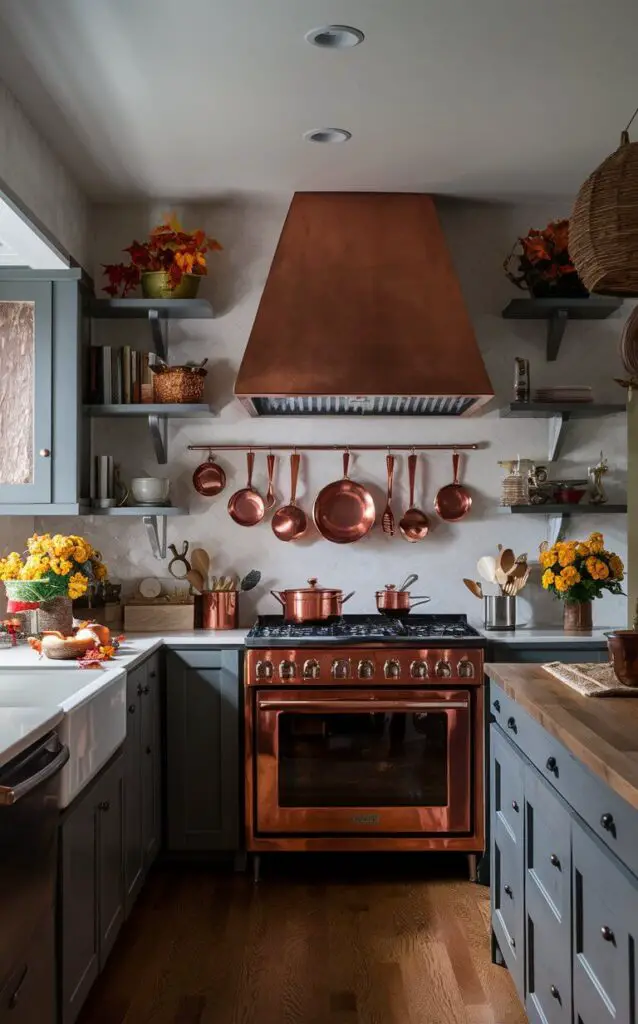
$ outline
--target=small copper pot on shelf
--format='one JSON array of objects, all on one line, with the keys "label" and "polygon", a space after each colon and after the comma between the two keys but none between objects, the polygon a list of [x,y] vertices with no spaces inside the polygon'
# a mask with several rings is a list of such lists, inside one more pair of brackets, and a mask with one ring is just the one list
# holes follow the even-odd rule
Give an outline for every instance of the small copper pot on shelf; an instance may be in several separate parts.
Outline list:
[{"label": "small copper pot on shelf", "polygon": [[386,585],[385,589],[375,592],[377,609],[380,613],[390,617],[406,617],[414,607],[430,602],[431,598],[426,596],[413,598],[408,590],[397,589],[396,585]]}]

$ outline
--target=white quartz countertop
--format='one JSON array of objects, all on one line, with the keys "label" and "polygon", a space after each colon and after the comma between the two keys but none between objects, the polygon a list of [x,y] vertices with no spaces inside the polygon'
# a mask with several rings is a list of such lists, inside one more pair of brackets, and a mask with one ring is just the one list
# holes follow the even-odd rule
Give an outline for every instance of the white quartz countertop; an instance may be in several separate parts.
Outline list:
[{"label": "white quartz countertop", "polygon": [[55,728],[63,718],[63,713],[60,709],[53,707],[0,707],[0,768],[39,739]]},{"label": "white quartz countertop", "polygon": [[565,633],[561,628],[545,627],[522,627],[509,631],[487,630],[477,624],[473,623],[478,632],[488,641],[524,646],[533,645],[558,645],[563,644],[570,646],[575,644],[598,645],[608,643],[606,634],[614,629],[625,628],[616,626],[594,629],[589,632],[571,634]]}]

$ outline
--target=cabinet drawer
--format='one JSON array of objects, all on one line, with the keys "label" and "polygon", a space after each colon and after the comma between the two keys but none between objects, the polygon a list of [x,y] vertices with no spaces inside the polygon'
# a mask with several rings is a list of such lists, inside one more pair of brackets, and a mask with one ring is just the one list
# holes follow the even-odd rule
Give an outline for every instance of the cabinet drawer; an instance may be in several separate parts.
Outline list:
[{"label": "cabinet drawer", "polygon": [[493,817],[501,822],[506,831],[509,832],[514,843],[522,847],[523,839],[524,793],[524,781],[525,763],[520,755],[505,739],[497,727],[492,726],[490,738],[491,756],[491,804]]},{"label": "cabinet drawer", "polygon": [[526,953],[526,1009],[530,1024],[572,1024],[570,919],[569,915],[560,921],[538,887],[529,885],[529,875],[526,880],[526,910],[525,931]]},{"label": "cabinet drawer", "polygon": [[0,993],[0,1024],[54,1024],[56,999],[55,985],[54,921],[52,913],[42,920],[27,949],[23,951],[23,956],[17,961],[18,966]]},{"label": "cabinet drawer", "polygon": [[492,925],[504,958],[522,1000],[524,989],[524,971],[523,967],[524,945],[523,866],[522,849],[514,845],[510,836],[505,829],[498,823],[492,834],[492,858],[491,911]]},{"label": "cabinet drawer", "polygon": [[573,927],[573,951],[574,1019],[600,1024],[605,1021],[626,1022],[635,1021],[637,1012],[636,991],[638,982],[635,947],[638,936],[638,889],[635,882],[577,822],[572,821]]},{"label": "cabinet drawer", "polygon": [[570,816],[567,808],[532,767],[528,767],[525,784],[526,871],[525,876],[526,899],[530,900],[535,895],[547,904],[550,917],[557,925],[567,927],[565,941],[569,944],[570,898],[570,841]]},{"label": "cabinet drawer", "polygon": [[[191,668],[221,668],[222,662],[222,651],[218,648],[198,649],[176,649],[173,653],[185,665]],[[170,673],[167,673],[167,680],[170,685]],[[170,659],[167,659],[167,665],[170,664]]]}]

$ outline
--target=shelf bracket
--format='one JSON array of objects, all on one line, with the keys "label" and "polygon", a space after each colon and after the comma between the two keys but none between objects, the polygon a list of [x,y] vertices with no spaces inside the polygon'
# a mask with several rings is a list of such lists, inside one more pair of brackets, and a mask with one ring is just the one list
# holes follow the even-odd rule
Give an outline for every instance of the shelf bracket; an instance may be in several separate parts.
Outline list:
[{"label": "shelf bracket", "polygon": [[570,413],[562,412],[548,418],[548,431],[549,435],[548,446],[548,461],[552,462],[556,460],[560,448],[564,427],[570,417]]},{"label": "shelf bracket", "polygon": [[547,361],[556,361],[569,317],[568,309],[560,308],[552,311],[548,319],[547,330],[547,336],[546,355]]},{"label": "shelf bracket", "polygon": [[159,560],[166,558],[167,538],[167,516],[147,515],[142,517],[144,525],[146,528],[152,552],[155,558]]},{"label": "shelf bracket", "polygon": [[151,329],[154,350],[155,354],[165,361],[167,360],[168,350],[168,326],[166,318],[161,316],[160,312],[156,309],[148,309],[148,319]]},{"label": "shelf bracket", "polygon": [[162,465],[167,464],[167,417],[153,414],[148,416],[148,424],[157,462]]}]

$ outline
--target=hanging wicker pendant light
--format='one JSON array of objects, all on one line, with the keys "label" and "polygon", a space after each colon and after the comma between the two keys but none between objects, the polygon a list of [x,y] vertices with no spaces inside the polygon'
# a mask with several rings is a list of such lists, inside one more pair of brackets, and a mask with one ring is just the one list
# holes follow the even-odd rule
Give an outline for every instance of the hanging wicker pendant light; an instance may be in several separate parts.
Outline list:
[{"label": "hanging wicker pendant light", "polygon": [[590,176],[582,186],[577,196],[569,227],[569,253],[581,279],[590,292],[623,297],[638,296],[638,142],[630,143],[627,129],[622,132],[620,146]]}]

